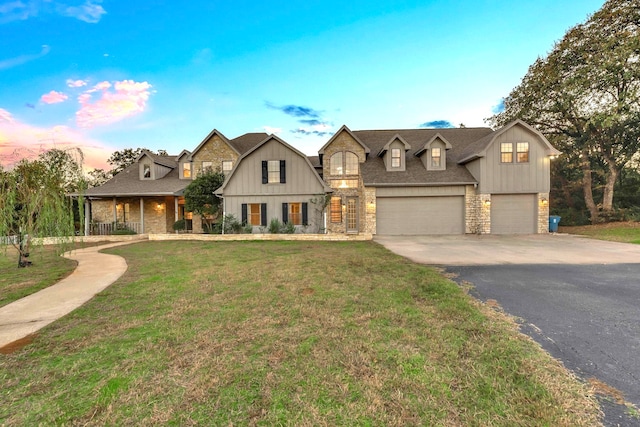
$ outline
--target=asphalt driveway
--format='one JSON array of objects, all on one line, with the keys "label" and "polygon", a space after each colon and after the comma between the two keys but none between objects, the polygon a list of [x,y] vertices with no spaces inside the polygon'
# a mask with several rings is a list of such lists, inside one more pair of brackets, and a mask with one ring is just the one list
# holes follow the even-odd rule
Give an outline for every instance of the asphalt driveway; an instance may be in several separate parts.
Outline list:
[{"label": "asphalt driveway", "polygon": [[[459,282],[465,281],[473,285],[472,295],[484,301],[491,299],[498,302],[506,312],[521,319],[521,330],[536,340],[553,356],[559,359],[580,377],[586,380],[594,378],[622,392],[626,401],[640,408],[640,245],[613,243],[565,235],[491,236],[379,236],[374,239],[389,249],[418,263],[443,266]],[[606,426],[640,426],[640,419],[632,417],[624,406],[613,403],[610,399],[602,399]]]}]

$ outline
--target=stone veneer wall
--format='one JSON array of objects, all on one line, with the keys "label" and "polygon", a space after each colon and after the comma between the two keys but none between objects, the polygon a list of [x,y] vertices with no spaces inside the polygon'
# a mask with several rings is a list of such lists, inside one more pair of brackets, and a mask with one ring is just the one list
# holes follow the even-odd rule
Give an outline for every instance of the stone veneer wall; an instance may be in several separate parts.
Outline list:
[{"label": "stone veneer wall", "polygon": [[[538,233],[545,234],[549,232],[549,193],[538,193]],[[546,202],[543,201],[546,200]]]},{"label": "stone veneer wall", "polygon": [[210,139],[192,156],[192,176],[195,177],[202,169],[202,162],[207,161],[212,162],[214,171],[221,171],[222,167],[222,161],[233,161],[235,167],[239,155],[226,143],[217,135],[215,135]]},{"label": "stone veneer wall", "polygon": [[[333,196],[342,198],[343,207],[342,209],[342,223],[332,223],[330,220],[330,206],[327,207],[327,233],[346,233],[346,197],[358,197],[358,232],[368,232],[372,227],[368,225],[367,202],[363,183],[360,173],[358,176],[358,187],[354,188],[342,189],[334,188]],[[366,155],[363,147],[356,141],[345,131],[338,134],[329,146],[325,148],[323,156],[323,176],[326,183],[331,186],[331,179],[344,179],[355,178],[355,176],[332,176],[330,173],[330,159],[333,154],[340,151],[350,151],[354,153],[358,156],[360,165],[365,161]]]},{"label": "stone veneer wall", "polygon": [[376,213],[377,209],[376,200],[376,187],[371,187],[369,188],[364,188],[365,210],[365,223],[363,229],[364,233],[376,234],[376,229],[377,225],[376,220]]},{"label": "stone veneer wall", "polygon": [[[173,224],[175,221],[175,204],[173,197],[144,197],[144,233],[162,233],[173,232]],[[92,222],[112,223],[114,221],[113,210],[113,199],[94,200],[91,202]],[[116,198],[116,204],[129,203],[129,222],[141,222],[140,207],[140,198]],[[118,210],[118,221],[121,221],[121,214]]]},{"label": "stone veneer wall", "polygon": [[[474,186],[470,185],[465,187],[465,216],[466,220],[465,229],[465,233],[470,234],[489,234],[491,231],[491,210],[490,206],[491,196],[490,194],[478,194],[477,190]],[[484,202],[490,202],[488,204]]]}]

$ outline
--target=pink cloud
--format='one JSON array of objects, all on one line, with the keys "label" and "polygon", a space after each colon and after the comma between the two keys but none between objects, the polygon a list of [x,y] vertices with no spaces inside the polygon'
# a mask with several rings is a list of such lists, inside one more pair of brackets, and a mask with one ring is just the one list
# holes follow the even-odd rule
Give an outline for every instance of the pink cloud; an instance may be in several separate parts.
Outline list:
[{"label": "pink cloud", "polygon": [[87,82],[83,80],[77,80],[67,79],[66,82],[67,86],[71,88],[77,88],[82,87],[87,85]]},{"label": "pink cloud", "polygon": [[[93,126],[110,124],[141,113],[146,109],[150,93],[151,85],[146,82],[136,82],[132,80],[123,80],[112,84],[106,81],[99,83],[79,96],[78,100],[81,106],[80,110],[76,114],[76,121],[78,126],[82,128],[88,128]],[[99,98],[94,100],[93,93],[101,91]]]},{"label": "pink cloud", "polygon": [[94,140],[67,126],[37,127],[21,121],[13,117],[9,111],[0,108],[0,164],[3,168],[9,169],[21,159],[34,159],[39,155],[51,148],[56,148],[64,150],[74,150],[79,147],[84,156],[84,169],[91,169],[96,168],[111,169],[105,160],[116,150],[99,141]]},{"label": "pink cloud", "polygon": [[42,95],[40,99],[43,102],[47,104],[52,104],[59,103],[63,102],[69,98],[66,94],[52,90],[52,91],[47,94]]}]

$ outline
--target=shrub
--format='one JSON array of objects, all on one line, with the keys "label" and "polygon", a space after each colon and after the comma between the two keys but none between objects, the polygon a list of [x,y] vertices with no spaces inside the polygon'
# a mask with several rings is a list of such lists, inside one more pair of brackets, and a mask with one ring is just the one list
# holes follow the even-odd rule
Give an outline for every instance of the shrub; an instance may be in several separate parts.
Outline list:
[{"label": "shrub", "polygon": [[296,228],[294,224],[290,222],[287,222],[281,227],[280,232],[283,233],[290,234],[294,234],[296,230]]},{"label": "shrub", "polygon": [[176,231],[182,231],[186,230],[186,221],[185,219],[181,219],[173,223],[173,230]]},{"label": "shrub", "polygon": [[276,234],[280,233],[283,226],[281,222],[276,218],[272,218],[270,222],[268,228],[268,232],[272,234]]}]

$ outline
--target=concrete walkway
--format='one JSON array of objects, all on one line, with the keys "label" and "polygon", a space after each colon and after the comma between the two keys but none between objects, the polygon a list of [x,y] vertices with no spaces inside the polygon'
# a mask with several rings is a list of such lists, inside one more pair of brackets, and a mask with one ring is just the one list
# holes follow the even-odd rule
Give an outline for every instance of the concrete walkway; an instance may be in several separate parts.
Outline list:
[{"label": "concrete walkway", "polygon": [[103,249],[133,243],[132,241],[126,241],[80,249],[67,252],[62,256],[78,261],[78,266],[68,277],[49,287],[0,308],[0,349],[4,346],[29,335],[76,309],[117,280],[127,269],[126,261],[120,256],[98,253]]}]

